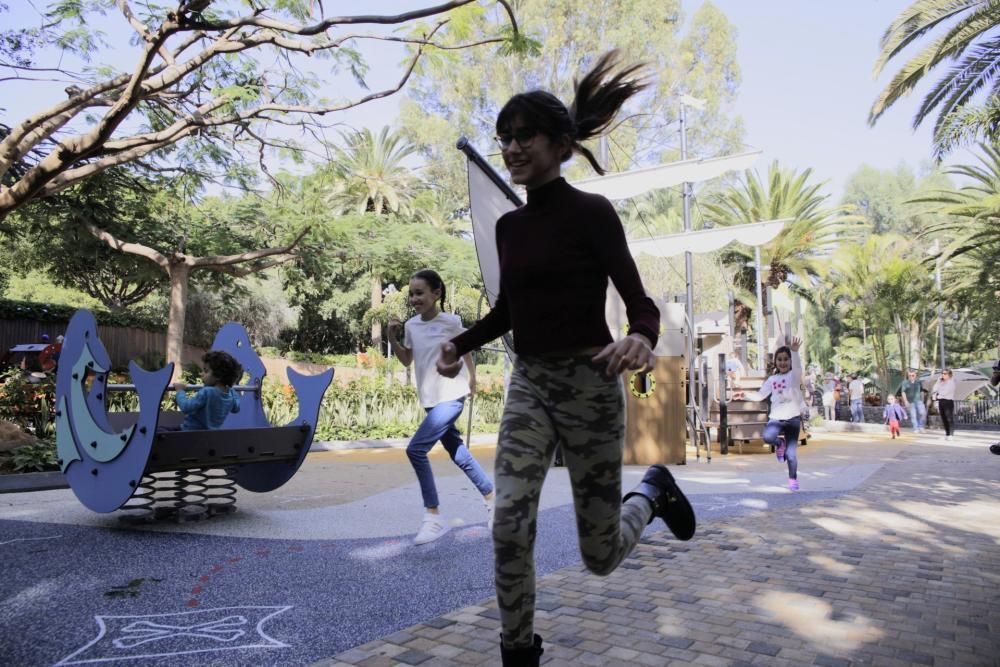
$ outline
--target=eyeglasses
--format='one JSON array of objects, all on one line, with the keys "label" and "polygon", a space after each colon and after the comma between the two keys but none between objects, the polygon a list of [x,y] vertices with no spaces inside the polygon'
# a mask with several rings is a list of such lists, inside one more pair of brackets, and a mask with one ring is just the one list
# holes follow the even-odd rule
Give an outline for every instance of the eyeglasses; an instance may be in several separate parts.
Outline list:
[{"label": "eyeglasses", "polygon": [[538,132],[536,129],[523,128],[511,133],[502,133],[494,138],[502,150],[506,150],[510,148],[511,144],[516,140],[521,149],[528,149],[532,144],[534,139]]}]

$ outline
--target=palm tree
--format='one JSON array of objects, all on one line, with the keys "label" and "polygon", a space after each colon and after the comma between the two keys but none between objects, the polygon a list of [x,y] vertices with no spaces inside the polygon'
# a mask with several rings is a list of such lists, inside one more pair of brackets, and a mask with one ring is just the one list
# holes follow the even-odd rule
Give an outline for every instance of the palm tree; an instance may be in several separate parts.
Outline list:
[{"label": "palm tree", "polygon": [[[934,149],[939,159],[958,144],[972,137],[995,138],[1000,127],[1000,80],[995,80],[1000,67],[1000,4],[994,0],[917,0],[896,18],[883,35],[880,54],[874,68],[874,76],[879,76],[889,62],[911,44],[940,26],[942,34],[905,63],[882,92],[870,110],[869,123],[873,125],[888,108],[907,95],[936,67],[946,60],[957,63],[936,82],[921,104],[913,120],[914,129],[937,109],[938,113],[934,128]],[[988,91],[988,97],[982,106],[973,105],[973,98],[982,90]]]},{"label": "palm tree", "polygon": [[[410,168],[403,165],[404,160],[416,152],[415,146],[406,142],[403,137],[386,126],[376,136],[368,128],[346,136],[346,146],[336,152],[335,162],[331,166],[332,186],[326,200],[333,212],[343,214],[351,213],[370,214],[380,217],[393,215],[406,217],[412,215],[412,204],[418,190],[419,180],[413,177]],[[381,305],[383,293],[382,277],[377,267],[370,267],[371,308],[376,309]],[[381,345],[381,322],[373,321],[371,331],[373,346],[379,349]]]},{"label": "palm tree", "polygon": [[891,387],[890,366],[906,369],[912,365],[909,355],[913,335],[920,342],[924,330],[925,314],[931,310],[932,280],[927,268],[920,260],[918,249],[914,243],[896,234],[883,234],[869,236],[863,243],[845,244],[839,247],[832,260],[832,284],[826,296],[835,302],[843,320],[861,333],[864,346],[870,350],[879,375],[879,385],[883,392]]},{"label": "palm tree", "polygon": [[1000,264],[1000,148],[983,144],[980,148],[979,165],[961,165],[949,168],[948,173],[961,175],[968,184],[958,189],[942,190],[911,201],[931,204],[937,213],[945,216],[942,222],[928,227],[926,233],[947,240],[939,257],[931,258],[943,263],[943,282],[946,294],[951,298],[951,306],[957,311],[972,308],[974,318],[980,319],[983,327],[996,333],[1000,343],[1000,280],[997,269]]},{"label": "palm tree", "polygon": [[416,153],[416,147],[406,142],[403,137],[386,126],[376,136],[367,128],[344,137],[347,145],[336,151],[335,162],[331,166],[332,186],[326,201],[335,212],[383,215],[393,214],[408,215],[412,213],[412,201],[416,195],[418,180],[412,176],[411,169],[403,165],[404,159]]},{"label": "palm tree", "polygon": [[[825,263],[842,236],[863,220],[860,216],[850,214],[848,206],[826,207],[828,196],[818,193],[822,184],[808,184],[812,171],[807,169],[801,173],[781,169],[775,161],[769,168],[767,182],[762,182],[756,171],[746,170],[742,184],[717,193],[702,205],[705,219],[719,225],[730,226],[784,218],[791,218],[776,238],[761,247],[761,263],[767,266],[767,277],[761,281],[763,287],[776,288],[786,282],[794,292],[809,298],[808,291],[824,273]],[[733,281],[738,301],[738,319],[749,316],[749,304],[755,303],[755,288],[754,251],[746,247],[730,246],[720,254],[722,263],[734,270]]]}]

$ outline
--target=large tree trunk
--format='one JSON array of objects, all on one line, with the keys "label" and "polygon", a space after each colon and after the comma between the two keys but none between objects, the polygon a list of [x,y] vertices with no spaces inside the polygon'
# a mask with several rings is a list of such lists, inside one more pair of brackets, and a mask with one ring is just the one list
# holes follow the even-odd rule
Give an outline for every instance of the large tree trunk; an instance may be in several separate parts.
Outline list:
[{"label": "large tree trunk", "polygon": [[190,268],[186,263],[178,262],[171,262],[168,271],[170,284],[169,310],[166,343],[166,360],[175,364],[173,378],[178,379],[183,369],[183,349],[186,312],[186,301],[190,272]]},{"label": "large tree trunk", "polygon": [[911,329],[910,334],[910,367],[917,369],[922,368],[922,351],[921,346],[923,331],[920,323],[917,319],[910,322]]}]

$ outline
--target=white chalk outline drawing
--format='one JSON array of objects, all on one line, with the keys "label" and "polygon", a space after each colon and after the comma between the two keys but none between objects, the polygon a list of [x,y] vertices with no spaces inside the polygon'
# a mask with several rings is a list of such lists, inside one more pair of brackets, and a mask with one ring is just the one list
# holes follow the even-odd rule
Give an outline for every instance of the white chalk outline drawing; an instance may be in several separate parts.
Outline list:
[{"label": "white chalk outline drawing", "polygon": [[16,542],[39,541],[44,540],[57,539],[61,538],[61,535],[57,535],[53,536],[42,537],[24,538],[17,538],[1,542],[0,541],[0,546],[11,544]]},{"label": "white chalk outline drawing", "polygon": [[[54,667],[66,665],[109,662],[210,652],[262,648],[289,648],[289,644],[277,640],[263,632],[263,625],[272,618],[292,608],[292,606],[242,606],[192,610],[184,612],[128,616],[124,615],[100,615],[93,617],[98,625],[98,635],[84,646],[57,662]],[[188,636],[227,642],[232,642],[250,633],[246,630],[236,629],[235,625],[244,625],[249,621],[237,612],[250,610],[273,610],[258,621],[255,628],[257,635],[266,642],[255,644],[245,644],[190,650],[121,655],[79,659],[75,659],[105,638],[107,630],[106,619],[132,619],[136,621],[122,627],[121,631],[135,633],[130,636],[114,639],[109,643],[116,649],[127,650],[149,642],[181,636]],[[234,612],[234,614],[213,621],[187,626],[168,625],[143,619],[163,619],[167,617],[190,616],[218,612]]]}]

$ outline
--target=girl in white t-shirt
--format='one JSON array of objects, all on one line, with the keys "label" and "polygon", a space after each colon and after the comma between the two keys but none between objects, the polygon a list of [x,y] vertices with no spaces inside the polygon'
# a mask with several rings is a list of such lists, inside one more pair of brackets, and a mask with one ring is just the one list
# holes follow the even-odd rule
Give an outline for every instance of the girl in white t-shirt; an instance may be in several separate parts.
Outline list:
[{"label": "girl in white t-shirt", "polygon": [[763,401],[770,396],[771,402],[769,420],[764,430],[763,438],[766,443],[774,445],[778,462],[787,462],[789,478],[789,489],[795,491],[799,489],[797,477],[797,448],[801,422],[801,408],[804,400],[800,388],[802,373],[801,363],[797,352],[801,343],[800,339],[793,337],[789,345],[779,347],[775,353],[776,373],[767,378],[758,392],[739,392],[733,396],[735,400]]},{"label": "girl in white t-shirt", "polygon": [[[448,525],[440,514],[438,497],[428,453],[440,439],[455,464],[459,466],[482,495],[486,504],[488,527],[492,530],[494,490],[492,482],[468,450],[455,423],[462,412],[465,398],[475,389],[475,369],[470,355],[466,355],[463,370],[453,379],[438,374],[436,367],[442,344],[465,330],[459,317],[439,310],[438,301],[444,304],[446,289],[441,277],[433,270],[425,269],[413,274],[409,284],[409,302],[417,314],[403,325],[396,319],[389,321],[388,336],[395,354],[404,365],[415,364],[415,377],[419,400],[427,414],[411,440],[406,451],[419,481],[425,509],[423,521],[413,543],[418,545],[433,541],[448,532]],[[401,325],[405,330],[405,345],[398,340]]]}]

